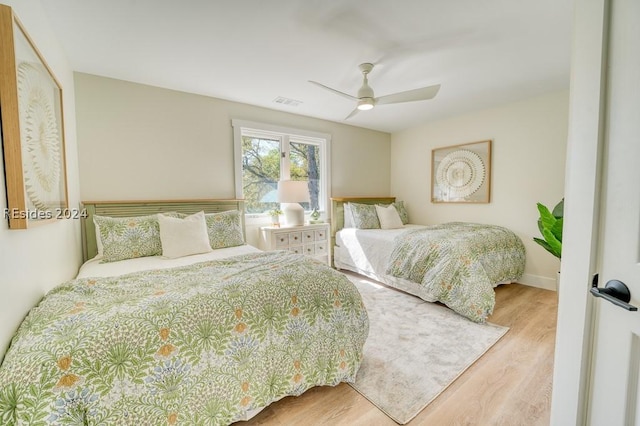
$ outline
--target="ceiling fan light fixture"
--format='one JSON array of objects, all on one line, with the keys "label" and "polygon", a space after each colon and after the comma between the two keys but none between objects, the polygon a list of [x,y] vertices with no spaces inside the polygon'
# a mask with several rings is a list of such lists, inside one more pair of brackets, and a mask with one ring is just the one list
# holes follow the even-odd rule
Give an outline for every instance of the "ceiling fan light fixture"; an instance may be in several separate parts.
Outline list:
[{"label": "ceiling fan light fixture", "polygon": [[374,66],[372,63],[364,63],[359,66],[363,76],[363,82],[358,91],[356,96],[348,94],[314,81],[309,80],[309,82],[333,93],[353,101],[357,102],[356,107],[344,120],[350,119],[360,111],[370,110],[378,105],[393,104],[418,101],[427,100],[434,98],[440,89],[440,84],[390,94],[379,97],[376,97],[373,90],[368,84],[368,75],[372,70]]},{"label": "ceiling fan light fixture", "polygon": [[363,98],[358,101],[357,109],[363,111],[372,109],[374,106],[374,102],[373,98]]}]

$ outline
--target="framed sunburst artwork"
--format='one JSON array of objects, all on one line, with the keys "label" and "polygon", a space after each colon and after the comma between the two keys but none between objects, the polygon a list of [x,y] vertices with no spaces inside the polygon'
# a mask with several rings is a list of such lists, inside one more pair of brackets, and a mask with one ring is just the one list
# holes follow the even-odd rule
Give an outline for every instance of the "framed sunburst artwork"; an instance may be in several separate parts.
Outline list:
[{"label": "framed sunburst artwork", "polygon": [[490,199],[491,177],[491,140],[451,146],[432,150],[432,171],[431,200],[435,203],[489,203]]},{"label": "framed sunburst artwork", "polygon": [[24,229],[34,224],[45,223],[63,217],[68,208],[62,100],[62,88],[30,37],[9,6],[0,5],[0,115],[2,123],[2,139],[7,199],[7,208],[3,215],[9,222],[9,229]]}]

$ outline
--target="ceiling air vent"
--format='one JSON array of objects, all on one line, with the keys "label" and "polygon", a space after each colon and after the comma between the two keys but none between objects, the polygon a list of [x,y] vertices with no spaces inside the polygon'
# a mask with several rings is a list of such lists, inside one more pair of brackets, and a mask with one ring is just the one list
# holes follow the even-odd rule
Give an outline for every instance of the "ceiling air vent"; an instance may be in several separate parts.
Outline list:
[{"label": "ceiling air vent", "polygon": [[284,105],[295,107],[299,106],[302,102],[302,101],[292,99],[279,96],[272,101],[279,104]]}]

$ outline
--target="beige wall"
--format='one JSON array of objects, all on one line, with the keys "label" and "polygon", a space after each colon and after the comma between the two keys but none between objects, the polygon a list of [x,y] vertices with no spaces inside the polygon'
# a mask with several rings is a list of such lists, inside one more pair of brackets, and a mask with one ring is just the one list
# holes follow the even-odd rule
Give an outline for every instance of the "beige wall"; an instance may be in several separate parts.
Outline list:
[{"label": "beige wall", "polygon": [[[432,224],[450,221],[468,221],[501,225],[510,228],[521,237],[527,249],[527,261],[523,283],[546,288],[555,288],[555,277],[560,265],[558,260],[531,240],[533,236],[538,236],[536,201],[553,207],[563,196],[565,155],[568,124],[568,91],[562,91],[441,121],[426,124],[392,135],[391,162],[391,191],[394,196],[406,201],[411,221],[423,224]],[[492,139],[491,203],[475,205],[435,204],[430,202],[431,163],[431,149],[488,139]]]},{"label": "beige wall", "polygon": [[[34,306],[49,289],[66,280],[74,277],[81,262],[80,237],[80,226],[77,220],[67,220],[35,227],[25,230],[9,230],[7,219],[0,221],[0,318],[0,359],[16,329],[30,308]],[[12,7],[50,67],[63,88],[63,96],[66,143],[66,159],[70,207],[77,208],[79,201],[77,153],[75,129],[74,85],[72,72],[64,53],[50,27],[40,1],[34,0],[6,0],[2,2]],[[4,177],[4,170],[0,170],[0,206],[3,211],[7,208]],[[0,162],[0,169],[4,167]]]},{"label": "beige wall", "polygon": [[[393,135],[233,102],[86,74],[75,73],[81,187],[81,198],[87,200],[199,198],[234,198],[233,145],[231,119],[242,119],[332,134],[331,160],[332,196],[374,196],[393,195],[406,201],[413,222],[426,224],[457,220],[499,224],[513,229],[523,240],[527,249],[527,265],[523,283],[553,289],[559,262],[531,240],[538,235],[536,201],[551,205],[563,197],[564,168],[568,114],[568,91],[559,92],[416,127]],[[481,205],[448,205],[430,203],[430,149],[486,139],[493,139],[492,184],[492,203]],[[256,229],[252,225],[247,229],[249,243],[255,243]]]},{"label": "beige wall", "polygon": [[81,188],[82,200],[206,198],[231,198],[235,197],[232,119],[246,120],[331,134],[331,196],[361,195],[388,195],[390,190],[390,138],[389,134],[229,101],[80,73],[75,73]]}]

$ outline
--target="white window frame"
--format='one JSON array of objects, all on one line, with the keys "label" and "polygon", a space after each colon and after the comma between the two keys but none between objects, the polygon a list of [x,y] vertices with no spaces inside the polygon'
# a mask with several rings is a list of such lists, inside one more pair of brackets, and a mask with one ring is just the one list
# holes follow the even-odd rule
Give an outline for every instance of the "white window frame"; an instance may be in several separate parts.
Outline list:
[{"label": "white window frame", "polygon": [[[320,159],[319,165],[321,177],[318,200],[321,213],[326,213],[330,202],[331,176],[330,172],[331,138],[330,134],[249,121],[236,119],[232,119],[234,147],[235,195],[237,199],[244,199],[242,176],[242,136],[247,135],[269,139],[280,139],[282,153],[289,159],[289,141],[316,145],[319,147]],[[281,178],[286,179],[290,176],[289,161],[284,161],[281,156]],[[266,214],[251,214],[255,217],[266,215]]]}]

